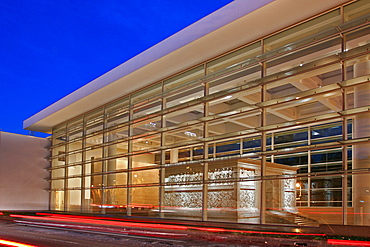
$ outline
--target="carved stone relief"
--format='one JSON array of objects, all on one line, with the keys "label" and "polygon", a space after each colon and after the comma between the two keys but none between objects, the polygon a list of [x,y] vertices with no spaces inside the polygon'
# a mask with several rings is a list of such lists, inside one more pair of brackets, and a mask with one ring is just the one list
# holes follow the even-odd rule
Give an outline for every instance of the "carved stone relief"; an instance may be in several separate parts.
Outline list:
[{"label": "carved stone relief", "polygon": [[235,191],[213,191],[208,193],[208,208],[231,208],[229,207],[235,208],[236,206],[236,195]]},{"label": "carved stone relief", "polygon": [[255,190],[241,190],[240,193],[240,200],[239,207],[242,208],[246,209],[249,208],[255,208],[256,206]]}]

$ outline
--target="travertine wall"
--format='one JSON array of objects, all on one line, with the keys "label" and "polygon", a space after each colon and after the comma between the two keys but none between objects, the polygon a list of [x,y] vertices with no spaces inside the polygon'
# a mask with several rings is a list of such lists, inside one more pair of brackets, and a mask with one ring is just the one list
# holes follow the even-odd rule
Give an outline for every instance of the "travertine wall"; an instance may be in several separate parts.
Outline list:
[{"label": "travertine wall", "polygon": [[45,210],[49,209],[49,192],[45,189],[49,187],[49,183],[45,178],[49,177],[49,173],[45,168],[49,167],[49,161],[45,158],[49,156],[49,152],[47,148],[50,144],[48,139],[21,135],[4,132],[0,132],[0,210]]}]

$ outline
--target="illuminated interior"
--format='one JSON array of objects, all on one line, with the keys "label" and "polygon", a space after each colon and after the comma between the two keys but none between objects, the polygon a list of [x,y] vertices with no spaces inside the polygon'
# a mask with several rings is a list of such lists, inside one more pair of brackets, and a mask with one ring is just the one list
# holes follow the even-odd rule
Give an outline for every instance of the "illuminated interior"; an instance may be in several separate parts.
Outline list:
[{"label": "illuminated interior", "polygon": [[324,223],[337,224],[370,225],[370,60],[370,3],[366,0],[349,2],[278,32],[254,41],[182,72],[166,78],[75,118],[66,121],[54,127],[52,132],[51,181],[51,210],[220,221],[271,224],[315,225]]}]

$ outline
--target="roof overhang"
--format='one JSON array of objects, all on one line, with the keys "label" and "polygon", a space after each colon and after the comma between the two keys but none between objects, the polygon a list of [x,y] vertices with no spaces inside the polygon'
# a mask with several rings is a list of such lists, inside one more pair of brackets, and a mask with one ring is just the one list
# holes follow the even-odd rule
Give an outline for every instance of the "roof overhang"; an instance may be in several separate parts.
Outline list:
[{"label": "roof overhang", "polygon": [[209,15],[136,56],[87,84],[27,119],[23,123],[23,127],[29,130],[50,133],[53,127],[67,120],[77,116],[162,79],[205,61],[230,50],[257,39],[346,2],[349,0],[326,1],[318,0],[236,0],[229,4]]}]

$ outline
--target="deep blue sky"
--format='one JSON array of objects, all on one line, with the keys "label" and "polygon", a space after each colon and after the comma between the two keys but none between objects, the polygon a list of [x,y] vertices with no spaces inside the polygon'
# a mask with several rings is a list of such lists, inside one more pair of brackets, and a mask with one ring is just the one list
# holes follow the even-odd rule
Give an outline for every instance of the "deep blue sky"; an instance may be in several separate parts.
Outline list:
[{"label": "deep blue sky", "polygon": [[[122,63],[212,12],[233,1],[231,0],[138,0],[134,1],[130,0],[0,0],[0,130],[13,133],[28,134],[22,127],[23,121],[51,104]],[[36,136],[46,136],[40,133],[35,133]]]}]

